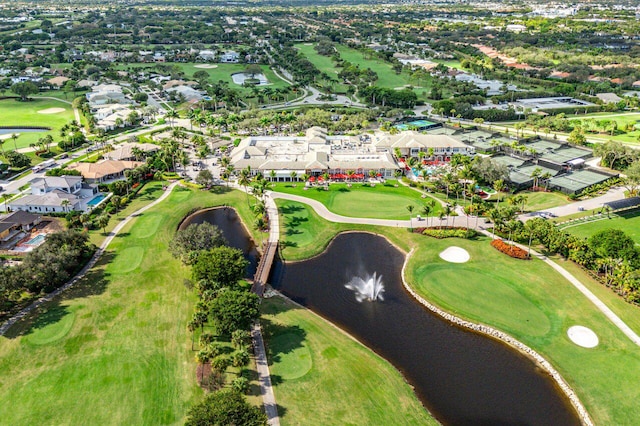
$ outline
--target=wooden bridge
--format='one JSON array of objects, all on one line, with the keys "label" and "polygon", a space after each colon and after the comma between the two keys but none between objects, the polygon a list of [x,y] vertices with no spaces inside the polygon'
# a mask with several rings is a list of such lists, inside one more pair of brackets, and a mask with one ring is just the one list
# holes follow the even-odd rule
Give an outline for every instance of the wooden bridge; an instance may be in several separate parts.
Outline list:
[{"label": "wooden bridge", "polygon": [[252,291],[260,297],[263,297],[264,292],[271,269],[277,251],[278,245],[278,241],[268,241],[266,244],[256,270],[252,287]]}]

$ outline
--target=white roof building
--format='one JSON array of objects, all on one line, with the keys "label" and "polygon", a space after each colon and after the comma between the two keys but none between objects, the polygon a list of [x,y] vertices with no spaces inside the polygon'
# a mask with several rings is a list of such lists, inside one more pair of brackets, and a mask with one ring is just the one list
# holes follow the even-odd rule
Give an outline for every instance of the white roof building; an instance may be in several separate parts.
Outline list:
[{"label": "white roof building", "polygon": [[326,173],[333,175],[343,174],[350,170],[365,176],[372,170],[386,177],[391,177],[398,168],[390,150],[386,149],[380,150],[370,143],[366,137],[334,136],[328,136],[325,129],[317,127],[311,127],[303,137],[293,136],[280,137],[276,136],[252,136],[244,139],[231,153],[231,162],[237,170],[250,166],[254,173],[261,172],[269,175],[274,170],[277,180],[288,180],[294,171],[300,175],[304,173],[316,176]]}]

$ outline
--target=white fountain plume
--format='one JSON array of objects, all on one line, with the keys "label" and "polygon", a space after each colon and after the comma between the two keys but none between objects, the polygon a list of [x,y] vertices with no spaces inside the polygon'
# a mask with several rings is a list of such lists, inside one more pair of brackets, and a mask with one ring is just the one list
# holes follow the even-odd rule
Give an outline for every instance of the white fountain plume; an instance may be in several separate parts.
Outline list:
[{"label": "white fountain plume", "polygon": [[384,286],[382,280],[382,276],[378,276],[375,271],[372,276],[368,276],[365,278],[355,277],[348,283],[344,286],[347,288],[354,291],[356,299],[359,302],[366,300],[370,301],[383,300]]}]

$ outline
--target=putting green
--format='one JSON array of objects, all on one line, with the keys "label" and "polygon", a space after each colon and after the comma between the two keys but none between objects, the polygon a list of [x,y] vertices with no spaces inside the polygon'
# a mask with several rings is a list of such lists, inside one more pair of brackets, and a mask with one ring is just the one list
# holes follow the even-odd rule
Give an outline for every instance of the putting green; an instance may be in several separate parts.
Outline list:
[{"label": "putting green", "polygon": [[354,191],[350,192],[336,192],[334,197],[330,199],[328,208],[335,213],[346,216],[356,216],[395,219],[403,219],[409,215],[406,209],[406,205],[416,203],[416,198],[412,198],[397,194]]},{"label": "putting green", "polygon": [[132,228],[131,233],[132,238],[149,238],[155,234],[163,218],[159,214],[153,213],[144,213],[138,220],[136,226]]},{"label": "putting green", "polygon": [[145,250],[139,246],[134,246],[125,248],[119,251],[117,255],[109,266],[109,272],[116,274],[123,274],[128,273],[136,269],[140,266]]},{"label": "putting green", "polygon": [[75,312],[68,312],[67,307],[59,306],[49,310],[40,316],[34,325],[34,332],[28,335],[25,339],[26,342],[33,345],[44,345],[56,342],[66,336],[73,326],[75,318]]},{"label": "putting green", "polygon": [[[471,308],[467,310],[467,314],[476,318],[481,318],[483,322],[501,327],[509,326],[516,329],[520,333],[532,336],[545,336],[551,329],[551,323],[547,315],[527,298],[515,290],[518,284],[505,274],[499,274],[494,271],[490,272],[464,265],[441,264],[436,263],[423,265],[417,268],[416,274],[423,277],[430,282],[429,287],[438,287],[438,291],[432,297],[439,306],[455,306],[460,300],[467,299]],[[517,312],[507,312],[495,309],[496,300],[502,300],[505,304],[518,306]],[[473,291],[469,292],[468,285],[457,285],[462,282],[467,283],[473,283]]]},{"label": "putting green", "polygon": [[281,377],[286,380],[293,380],[304,376],[311,370],[313,362],[310,351],[306,345],[300,343],[300,336],[292,333],[287,333],[282,335],[277,336],[270,341],[270,347],[273,353],[277,354],[274,358],[273,364],[270,368],[272,373]]}]

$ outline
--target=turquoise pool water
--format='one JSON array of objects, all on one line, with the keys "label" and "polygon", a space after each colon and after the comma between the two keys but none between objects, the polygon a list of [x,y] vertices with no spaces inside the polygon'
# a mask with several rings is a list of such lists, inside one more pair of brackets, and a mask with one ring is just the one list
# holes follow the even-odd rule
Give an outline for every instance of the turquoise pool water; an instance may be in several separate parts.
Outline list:
[{"label": "turquoise pool water", "polygon": [[102,194],[99,194],[88,202],[87,205],[90,206],[94,206],[100,203],[106,196]]},{"label": "turquoise pool water", "polygon": [[35,237],[24,243],[24,244],[29,245],[37,245],[43,242],[46,237],[46,235],[44,234],[40,234]]}]

